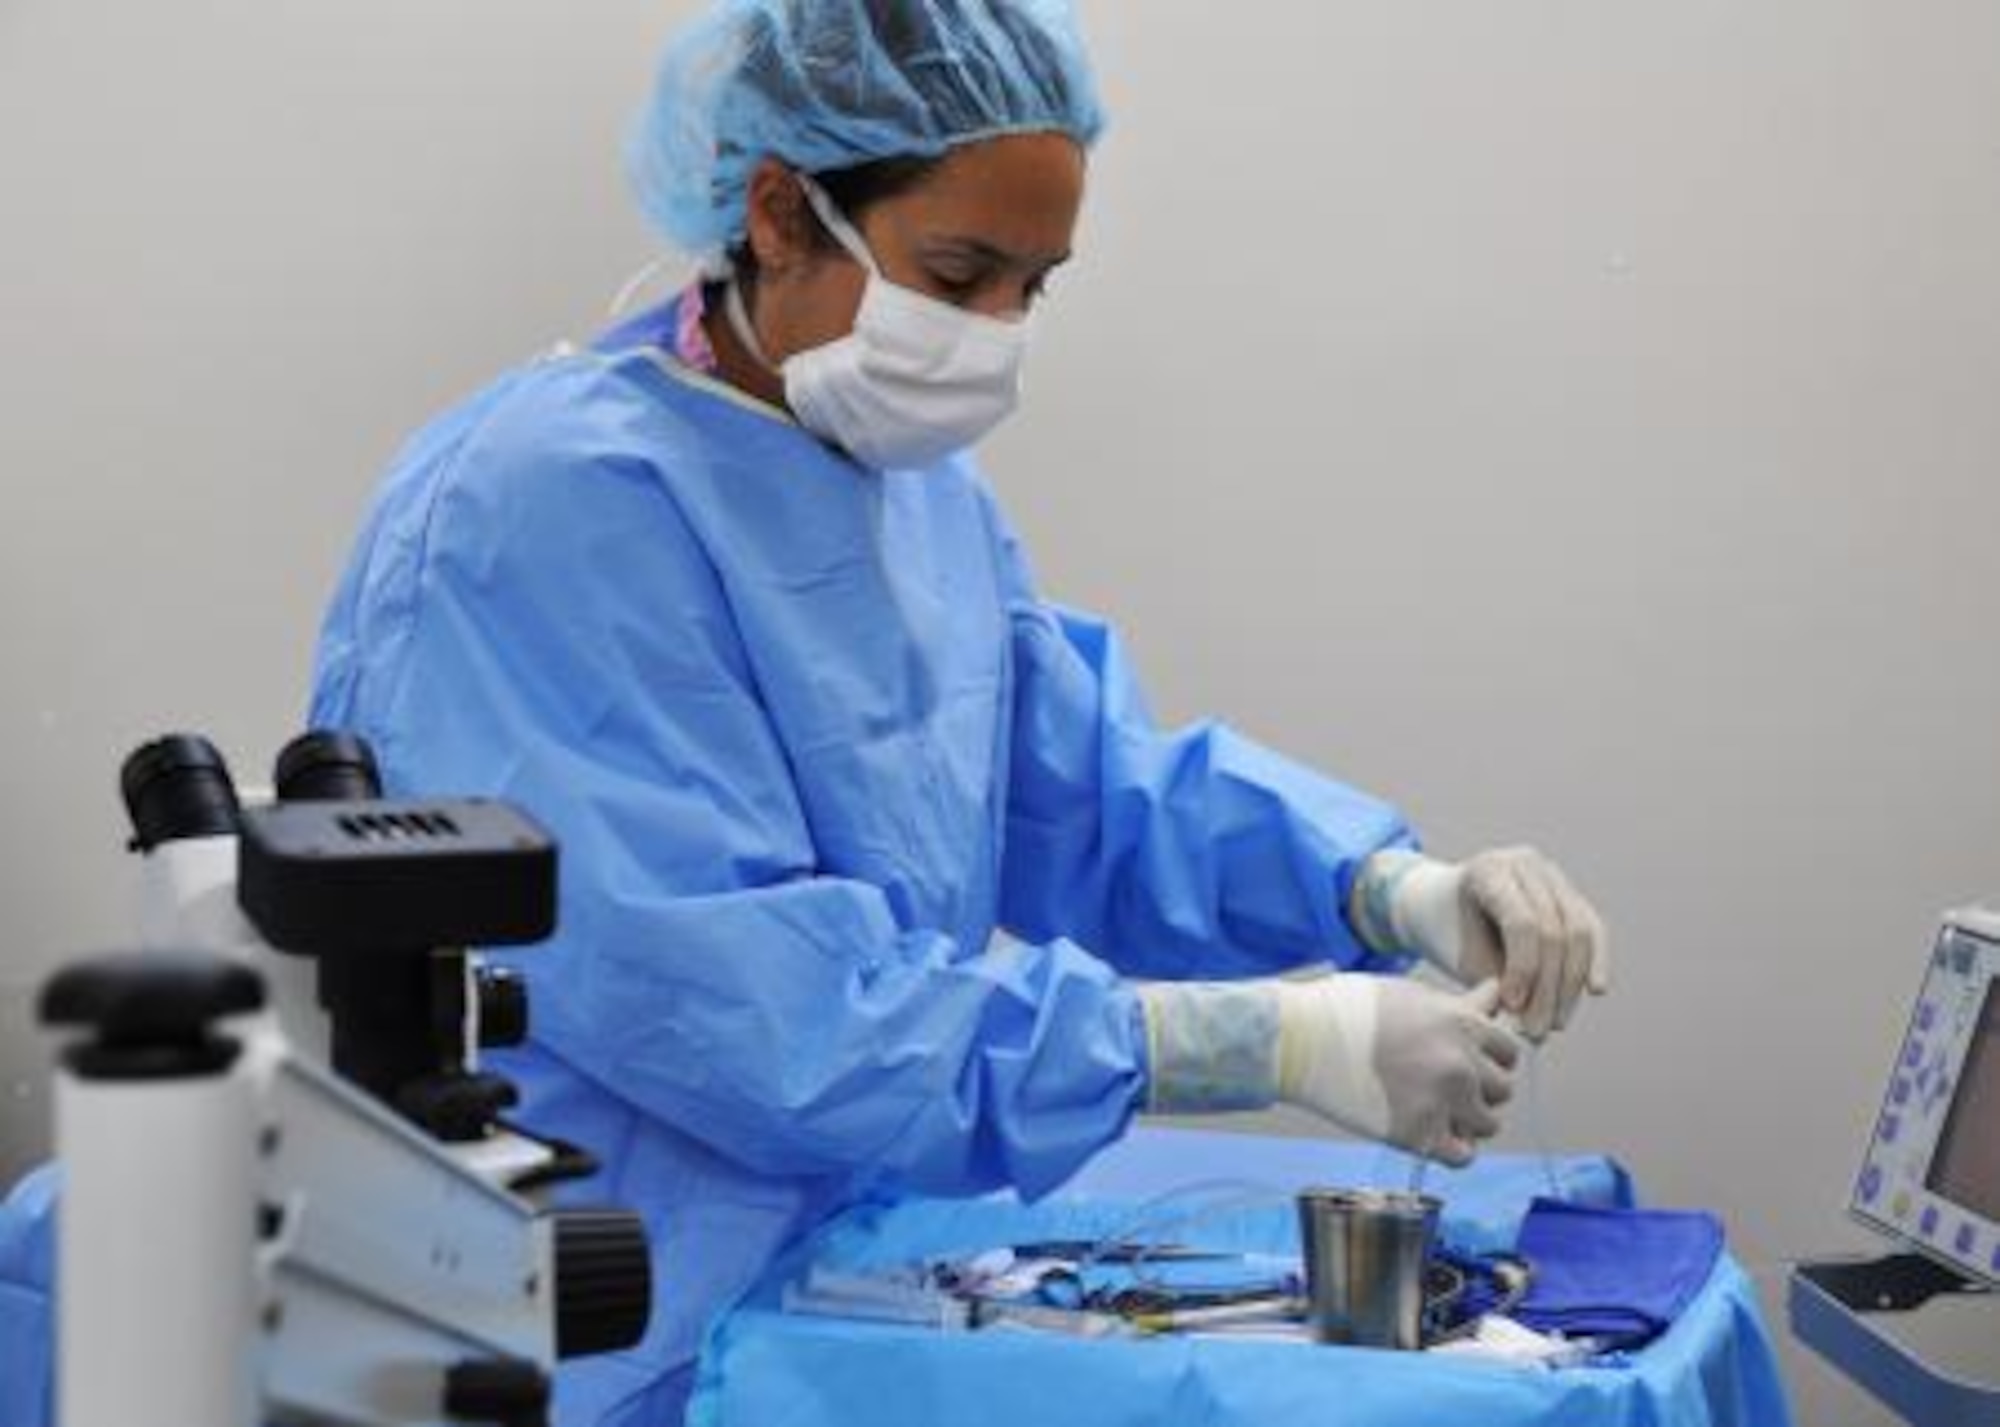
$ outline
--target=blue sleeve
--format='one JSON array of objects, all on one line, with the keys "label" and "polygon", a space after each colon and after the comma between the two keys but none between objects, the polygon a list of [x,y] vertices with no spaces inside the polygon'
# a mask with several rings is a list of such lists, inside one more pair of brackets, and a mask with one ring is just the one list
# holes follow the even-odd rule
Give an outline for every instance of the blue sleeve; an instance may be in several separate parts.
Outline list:
[{"label": "blue sleeve", "polygon": [[58,1176],[54,1166],[45,1166],[21,1180],[0,1205],[0,1422],[10,1427],[44,1427],[53,1422],[54,1339],[53,1264]]},{"label": "blue sleeve", "polygon": [[970,954],[937,931],[903,924],[877,886],[819,874],[806,819],[736,635],[720,577],[661,479],[612,427],[540,401],[474,431],[405,547],[423,552],[408,593],[384,573],[385,602],[408,626],[363,640],[396,655],[351,680],[322,669],[315,721],[349,723],[372,738],[394,789],[500,795],[528,809],[561,840],[561,925],[556,939],[517,958],[532,987],[537,1041],[630,1103],[756,1171],[788,1176],[876,1171],[933,1194],[1053,1187],[1126,1126],[1143,1090],[1143,1050],[1134,994],[1102,963],[1065,942]]},{"label": "blue sleeve", "polygon": [[1395,969],[1404,963],[1370,952],[1349,927],[1344,913],[1358,868],[1373,852],[1414,842],[1400,813],[1378,799],[1314,773],[1216,722],[1167,731],[1155,727],[1117,633],[1101,621],[1039,601],[1008,538],[1014,577],[1014,645],[1017,676],[1002,910],[1010,928],[1031,939],[1074,937],[1129,975],[1166,979],[1262,975],[1326,959],[1343,968]]}]

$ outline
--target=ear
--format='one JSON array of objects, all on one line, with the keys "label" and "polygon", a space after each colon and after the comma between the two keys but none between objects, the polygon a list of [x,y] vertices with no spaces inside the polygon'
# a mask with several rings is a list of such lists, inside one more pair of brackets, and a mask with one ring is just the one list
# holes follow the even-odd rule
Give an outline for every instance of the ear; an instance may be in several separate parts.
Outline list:
[{"label": "ear", "polygon": [[747,196],[746,233],[762,274],[782,275],[799,267],[811,257],[814,247],[812,223],[802,191],[792,170],[774,157],[760,160],[752,175]]}]

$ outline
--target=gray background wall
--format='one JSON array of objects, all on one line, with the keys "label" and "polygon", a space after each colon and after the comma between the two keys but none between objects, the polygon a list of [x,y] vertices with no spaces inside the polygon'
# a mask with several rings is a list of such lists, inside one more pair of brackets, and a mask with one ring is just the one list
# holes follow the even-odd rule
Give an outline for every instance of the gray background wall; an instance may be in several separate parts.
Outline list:
[{"label": "gray background wall", "polygon": [[[1259,736],[1402,799],[1446,852],[1524,838],[1560,853],[1616,924],[1619,986],[1549,1058],[1547,1096],[1555,1139],[1620,1155],[1657,1200],[1717,1205],[1768,1285],[1784,1256],[1859,1242],[1836,1212],[1937,909],[2000,888],[2000,689],[1992,534],[2000,520],[2000,11],[1980,0],[1264,0],[1098,0],[1089,8],[1117,128],[1100,153],[1080,261],[1051,302],[1028,409],[989,460],[1052,590],[1120,619],[1167,714],[1220,710]],[[6,797],[0,863],[0,1168],[40,1153],[45,1132],[27,990],[58,957],[126,934],[113,771],[128,744],[170,725],[206,728],[253,773],[296,724],[315,619],[371,483],[399,436],[444,401],[559,336],[586,334],[651,245],[627,207],[613,156],[661,40],[689,1],[184,0],[176,5],[0,1],[0,724]],[[1805,1422],[1876,1422],[1859,1399],[1797,1365]]]}]

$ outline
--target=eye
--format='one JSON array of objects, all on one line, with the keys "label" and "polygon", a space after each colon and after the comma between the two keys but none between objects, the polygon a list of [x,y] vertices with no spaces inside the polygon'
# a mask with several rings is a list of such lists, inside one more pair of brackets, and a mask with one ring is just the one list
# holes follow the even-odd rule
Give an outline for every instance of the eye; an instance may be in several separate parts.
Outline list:
[{"label": "eye", "polygon": [[930,283],[940,295],[953,300],[969,299],[975,295],[986,280],[985,273],[971,272],[960,269],[944,269],[933,267],[927,273]]},{"label": "eye", "polygon": [[1024,295],[1028,304],[1032,306],[1046,297],[1050,290],[1053,279],[1052,273],[1044,271],[1030,280],[1026,286]]}]

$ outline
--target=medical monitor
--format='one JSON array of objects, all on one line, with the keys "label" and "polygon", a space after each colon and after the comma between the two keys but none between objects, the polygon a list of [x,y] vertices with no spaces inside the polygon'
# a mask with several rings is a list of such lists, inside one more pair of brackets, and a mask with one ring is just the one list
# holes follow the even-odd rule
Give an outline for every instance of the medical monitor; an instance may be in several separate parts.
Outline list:
[{"label": "medical monitor", "polygon": [[1933,949],[1918,998],[1892,1073],[1850,1206],[1857,1217],[1979,1281],[2000,1284],[2000,910],[1976,909],[1947,916]]}]

